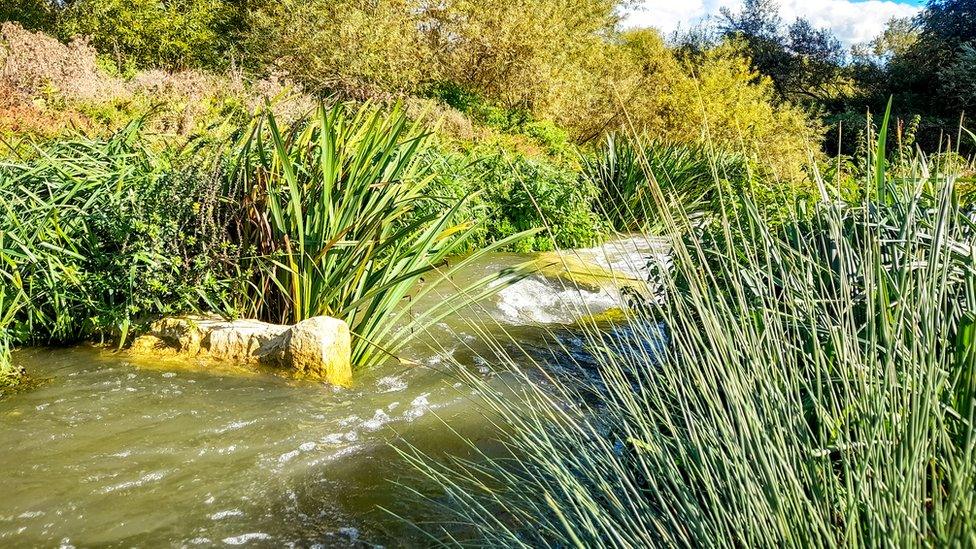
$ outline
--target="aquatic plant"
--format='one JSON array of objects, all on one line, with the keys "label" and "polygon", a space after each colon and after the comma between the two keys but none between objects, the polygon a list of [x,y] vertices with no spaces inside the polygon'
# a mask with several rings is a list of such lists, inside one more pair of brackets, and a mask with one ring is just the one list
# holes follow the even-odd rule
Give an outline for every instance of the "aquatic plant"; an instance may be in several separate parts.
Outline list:
[{"label": "aquatic plant", "polygon": [[12,263],[7,259],[9,238],[0,230],[0,387],[14,383],[18,377],[11,360],[11,339],[8,329],[20,304],[21,294],[17,284],[19,280],[15,272],[11,267]]},{"label": "aquatic plant", "polygon": [[350,107],[341,104],[332,107],[320,106],[315,112],[282,130],[271,112],[257,120],[237,145],[229,174],[228,187],[238,189],[248,222],[244,230],[243,243],[257,250],[250,310],[265,320],[295,322],[320,314],[347,320],[354,335],[353,362],[363,368],[392,357],[411,334],[451,312],[454,307],[484,291],[489,279],[450,295],[436,307],[422,312],[410,311],[409,301],[435,290],[458,269],[488,252],[532,233],[520,232],[481,248],[454,263],[447,260],[466,246],[466,240],[478,229],[475,223],[455,217],[467,198],[458,199],[431,213],[414,215],[432,175],[418,161],[429,141],[418,123],[410,123],[399,105],[386,112],[369,105]]},{"label": "aquatic plant", "polygon": [[[505,546],[569,545],[578,547],[707,546],[969,545],[976,541],[976,430],[976,238],[969,212],[959,209],[953,174],[919,156],[912,177],[889,178],[884,171],[884,126],[864,185],[873,189],[861,203],[845,203],[821,180],[821,201],[796,205],[791,222],[770,226],[750,199],[723,209],[710,226],[689,230],[682,210],[661,209],[674,263],[657,267],[665,298],[631,310],[630,340],[610,340],[597,325],[583,324],[599,382],[597,388],[538,369],[527,356],[501,355],[515,390],[502,395],[471,375],[501,436],[501,449],[482,451],[472,443],[474,457],[441,462],[407,447],[404,457],[441,487],[443,496],[424,494],[428,502],[454,514],[463,528],[420,526],[435,540]],[[653,186],[656,203],[668,203],[661,186]]]},{"label": "aquatic plant", "polygon": [[743,156],[713,150],[703,145],[688,145],[628,136],[624,134],[610,134],[594,155],[582,156],[583,176],[599,189],[600,194],[596,201],[600,206],[602,215],[619,231],[644,231],[661,226],[661,216],[655,203],[650,178],[654,179],[653,184],[665,189],[669,198],[676,202],[667,207],[681,206],[691,212],[701,209],[715,209],[720,189],[737,193],[748,189],[753,176],[749,162]]}]

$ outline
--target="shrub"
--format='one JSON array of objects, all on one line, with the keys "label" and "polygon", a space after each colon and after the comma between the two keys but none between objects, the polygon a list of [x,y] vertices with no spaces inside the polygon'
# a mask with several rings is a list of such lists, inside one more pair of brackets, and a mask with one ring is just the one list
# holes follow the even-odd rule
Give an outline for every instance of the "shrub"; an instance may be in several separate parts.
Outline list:
[{"label": "shrub", "polygon": [[221,139],[220,126],[246,123],[254,112],[271,100],[274,112],[284,121],[294,120],[312,108],[314,102],[302,89],[273,75],[263,79],[247,80],[192,70],[173,72],[154,70],[134,72],[125,78],[106,70],[93,48],[83,41],[76,40],[66,45],[44,34],[28,32],[15,23],[3,23],[0,31],[0,133],[39,137],[65,136],[76,130],[89,135],[109,135],[133,120],[151,113],[147,121],[153,131],[183,135],[214,134]]},{"label": "shrub", "polygon": [[492,243],[526,230],[547,227],[547,233],[514,243],[515,251],[550,250],[554,245],[567,248],[588,246],[596,242],[604,232],[604,226],[594,211],[595,186],[589,181],[582,178],[577,170],[542,156],[531,158],[517,152],[485,145],[475,147],[466,153],[433,152],[428,160],[434,168],[435,175],[429,195],[438,199],[426,202],[425,208],[443,208],[451,198],[476,193],[470,205],[460,212],[464,217],[477,220],[482,227],[477,236],[479,243]]},{"label": "shrub", "polygon": [[244,15],[234,3],[222,0],[178,0],[170,2],[161,2],[154,0],[79,0],[69,4],[59,16],[59,31],[65,37],[88,36],[99,50],[113,56],[120,71],[136,67],[160,67],[168,69],[209,68],[225,66],[233,49],[233,38],[243,31]]},{"label": "shrub", "polygon": [[57,95],[78,100],[89,100],[118,94],[118,85],[101,74],[96,65],[96,52],[85,40],[76,40],[66,45],[61,43],[55,38],[43,34],[28,31],[16,23],[4,22],[0,26],[0,84],[30,98]]},{"label": "shrub", "polygon": [[362,6],[351,2],[290,1],[267,4],[256,12],[250,48],[262,55],[264,64],[286,73],[319,92],[336,92],[352,98],[376,97],[385,99],[405,93],[427,95],[469,115],[476,122],[506,132],[527,135],[558,154],[569,139],[585,143],[625,126],[682,144],[707,143],[737,153],[743,143],[755,144],[776,176],[792,181],[802,179],[809,157],[805,145],[819,137],[821,129],[808,113],[778,100],[770,80],[753,71],[744,45],[728,41],[691,60],[681,61],[654,30],[622,31],[617,27],[616,1],[586,0],[556,5],[505,0],[487,2],[454,2],[443,5],[417,5],[401,0],[385,0]]},{"label": "shrub", "polygon": [[580,0],[564,3],[526,2],[519,0],[493,0],[489,2],[458,1],[430,11],[431,24],[425,27],[427,38],[433,45],[444,78],[480,95],[490,103],[508,110],[519,109],[530,112],[538,118],[561,122],[579,115],[573,108],[581,99],[590,97],[599,87],[601,73],[597,70],[604,59],[604,53],[615,32],[617,2],[604,0]]},{"label": "shrub", "polygon": [[81,137],[54,142],[0,165],[0,231],[18,245],[6,254],[26,301],[12,326],[17,342],[74,341],[92,336],[124,341],[133,323],[202,307],[221,311],[229,289],[214,261],[219,261],[223,238],[206,212],[216,204],[212,182],[194,167],[168,152],[157,152],[145,141],[139,121],[109,139],[89,139]]}]

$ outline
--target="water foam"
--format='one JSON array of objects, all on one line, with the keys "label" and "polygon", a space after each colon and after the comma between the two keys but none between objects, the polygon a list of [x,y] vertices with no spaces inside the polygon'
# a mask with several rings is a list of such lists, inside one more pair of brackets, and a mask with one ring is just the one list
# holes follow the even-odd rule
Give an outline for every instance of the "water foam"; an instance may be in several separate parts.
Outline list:
[{"label": "water foam", "polygon": [[595,314],[620,306],[622,301],[618,286],[635,283],[646,284],[651,274],[651,265],[668,257],[667,248],[663,241],[638,236],[608,242],[596,247],[564,251],[565,256],[576,262],[597,266],[619,280],[618,284],[608,284],[606,288],[598,289],[577,288],[570,282],[549,279],[541,276],[531,276],[501,290],[496,297],[498,315],[501,320],[517,324],[531,323],[538,324],[569,324],[588,314]]}]

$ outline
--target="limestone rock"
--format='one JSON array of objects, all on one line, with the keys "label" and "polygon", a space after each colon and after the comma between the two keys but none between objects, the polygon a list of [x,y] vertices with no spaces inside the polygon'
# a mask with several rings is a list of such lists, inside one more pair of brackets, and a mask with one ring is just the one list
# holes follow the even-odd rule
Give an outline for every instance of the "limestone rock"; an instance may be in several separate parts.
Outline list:
[{"label": "limestone rock", "polygon": [[231,361],[244,364],[261,364],[291,370],[303,377],[322,379],[337,385],[351,384],[351,340],[348,326],[341,320],[323,316],[310,318],[293,326],[277,325],[251,320],[226,321],[218,317],[187,316],[162,319],[153,324],[149,333],[136,339],[129,352],[144,355],[197,358],[212,360]]},{"label": "limestone rock", "polygon": [[298,323],[284,333],[279,341],[266,357],[269,363],[294,369],[304,376],[327,379],[336,384],[347,385],[351,382],[351,371],[348,365],[351,348],[351,339],[349,329],[345,322],[330,317],[318,316]]}]

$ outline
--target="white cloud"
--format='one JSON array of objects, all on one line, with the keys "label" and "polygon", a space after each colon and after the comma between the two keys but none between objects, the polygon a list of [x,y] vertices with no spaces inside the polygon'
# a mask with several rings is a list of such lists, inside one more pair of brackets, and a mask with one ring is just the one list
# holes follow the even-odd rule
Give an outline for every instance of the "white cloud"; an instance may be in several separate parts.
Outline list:
[{"label": "white cloud", "polygon": [[[887,20],[893,17],[907,17],[916,14],[921,8],[905,3],[892,0],[780,0],[781,15],[786,23],[803,16],[817,27],[828,27],[847,45],[870,40],[882,31]],[[666,33],[679,29],[687,29],[709,16],[718,15],[720,7],[729,7],[735,11],[741,4],[741,0],[641,0],[640,5],[626,14],[625,25],[636,27],[655,27]]]}]

